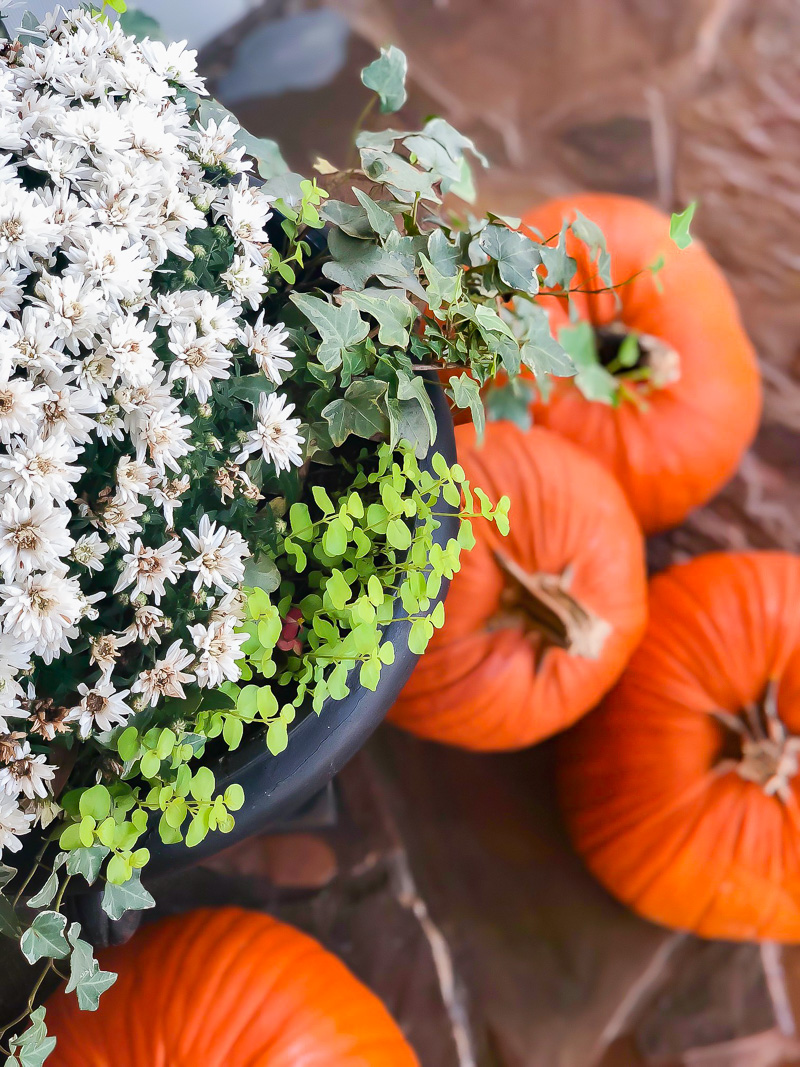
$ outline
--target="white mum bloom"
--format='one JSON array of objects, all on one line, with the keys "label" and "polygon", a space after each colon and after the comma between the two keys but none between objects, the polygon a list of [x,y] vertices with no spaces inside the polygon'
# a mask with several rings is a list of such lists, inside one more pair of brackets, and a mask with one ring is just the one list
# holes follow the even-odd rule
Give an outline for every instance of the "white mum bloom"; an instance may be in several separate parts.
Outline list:
[{"label": "white mum bloom", "polygon": [[57,433],[64,433],[75,442],[83,444],[88,443],[97,423],[90,416],[102,411],[103,405],[101,400],[86,390],[75,387],[66,375],[59,375],[48,378],[48,395],[42,406],[43,422],[41,431],[43,436],[48,437]]},{"label": "white mum bloom", "polygon": [[80,343],[91,346],[107,314],[107,309],[102,290],[91,281],[79,275],[66,275],[60,278],[44,273],[35,288],[38,304],[46,309],[57,335],[73,353],[78,353]]},{"label": "white mum bloom", "polygon": [[237,339],[239,332],[238,320],[242,312],[241,305],[231,299],[221,301],[219,296],[205,291],[197,291],[197,304],[194,309],[194,320],[200,333],[213,338],[219,345],[224,346]]},{"label": "white mum bloom", "polygon": [[0,331],[0,359],[12,366],[26,369],[30,372],[57,372],[66,361],[62,353],[63,345],[54,326],[50,323],[47,312],[37,307],[25,306],[19,318],[9,318],[6,324]]},{"label": "white mum bloom", "polygon": [[23,269],[14,269],[6,265],[0,269],[0,327],[6,322],[9,315],[14,314],[23,302],[23,288],[22,283],[29,273]]},{"label": "white mum bloom", "polygon": [[272,215],[270,208],[271,198],[256,188],[251,188],[246,176],[237,184],[229,184],[218,195],[212,207],[212,213],[216,219],[223,219],[229,228],[237,246],[249,260],[259,265],[263,263],[263,247],[269,244],[269,237],[264,227]]},{"label": "white mum bloom", "polygon": [[289,417],[294,410],[294,404],[287,404],[285,396],[275,393],[261,395],[256,413],[256,429],[249,432],[242,451],[236,459],[236,463],[243,464],[251,454],[261,452],[265,460],[271,463],[279,470],[289,470],[292,465],[301,466],[303,461],[301,447],[305,440],[298,432],[301,420]]},{"label": "white mum bloom", "polygon": [[183,534],[198,555],[186,564],[188,570],[197,572],[192,589],[196,592],[204,586],[209,587],[214,586],[222,592],[229,593],[234,586],[239,586],[244,579],[244,561],[251,553],[246,541],[239,533],[209,520],[208,515],[202,515],[197,534],[185,528]]},{"label": "white mum bloom", "polygon": [[103,679],[91,687],[85,683],[79,683],[78,692],[81,696],[80,703],[70,709],[65,721],[77,724],[81,738],[87,738],[93,730],[106,731],[125,724],[132,710],[125,701],[131,691],[127,689],[118,692],[109,680]]},{"label": "white mum bloom", "polygon": [[31,800],[37,797],[46,798],[50,789],[49,783],[55,775],[56,767],[48,764],[46,755],[42,754],[33,755],[30,744],[27,740],[16,745],[13,760],[0,769],[0,793],[9,796],[22,795]]},{"label": "white mum bloom", "polygon": [[117,494],[110,500],[105,502],[93,513],[89,515],[93,523],[110,535],[114,537],[125,550],[129,549],[131,536],[141,531],[142,527],[138,520],[147,510],[145,504],[137,500],[126,499]]},{"label": "white mum bloom", "polygon": [[185,669],[192,664],[194,657],[184,649],[182,643],[178,640],[171,645],[162,659],[157,661],[153,668],[141,672],[131,689],[132,693],[141,693],[148,705],[155,706],[164,696],[185,699],[184,685],[193,682],[194,676]]},{"label": "white mum bloom", "polygon": [[141,429],[136,435],[137,445],[137,458],[143,460],[148,455],[159,474],[163,476],[167,468],[180,474],[180,468],[177,461],[193,450],[194,446],[190,444],[191,432],[188,428],[193,421],[189,415],[180,415],[177,411],[170,409],[162,409],[154,412],[147,417]]},{"label": "white mum bloom", "polygon": [[70,554],[72,560],[91,571],[103,571],[103,559],[109,550],[108,544],[104,543],[98,533],[94,532],[89,534],[85,534],[78,538]]},{"label": "white mum bloom", "polygon": [[116,316],[112,318],[100,349],[113,360],[116,372],[125,385],[135,388],[142,387],[153,379],[157,358],[152,346],[156,340],[156,334],[148,330],[146,324],[130,313],[123,316]]},{"label": "white mum bloom", "polygon": [[[0,455],[0,485],[20,501],[31,502],[38,497],[50,498],[63,506],[75,497],[74,483],[85,473],[86,468],[75,463],[80,454],[70,437],[60,432],[46,438],[35,438],[31,444],[26,444],[21,438],[15,438],[12,449],[7,456]],[[0,388],[0,405],[2,405],[2,392]]]},{"label": "white mum bloom", "polygon": [[120,644],[129,644],[134,641],[140,641],[144,644],[152,643],[161,644],[159,630],[165,628],[165,619],[163,611],[157,606],[137,604],[134,607],[135,619],[124,631]]},{"label": "white mum bloom", "polygon": [[142,256],[138,247],[125,247],[125,237],[112,231],[105,231],[97,228],[86,231],[66,252],[68,262],[64,272],[65,276],[74,276],[96,287],[107,298],[121,300],[139,291],[152,270],[153,265],[149,258]]},{"label": "white mum bloom", "polygon": [[196,64],[197,52],[187,48],[187,40],[166,44],[148,38],[140,44],[142,54],[157,75],[167,81],[175,83],[199,94],[207,95],[203,79],[196,73]]},{"label": "white mum bloom", "polygon": [[122,456],[117,465],[116,474],[117,491],[123,499],[135,500],[142,495],[148,495],[157,476],[155,470],[147,464],[128,456]]},{"label": "white mum bloom", "polygon": [[23,266],[32,270],[36,268],[36,257],[47,258],[55,244],[58,234],[47,209],[36,194],[6,182],[0,200],[0,264],[15,268]]},{"label": "white mum bloom", "polygon": [[191,390],[201,403],[205,403],[211,395],[211,383],[216,379],[224,379],[230,377],[231,354],[221,347],[213,337],[199,335],[195,323],[191,323],[184,325],[176,325],[170,328],[169,334],[170,338],[169,347],[176,357],[169,367],[168,380],[184,379],[187,395]]},{"label": "white mum bloom", "polygon": [[48,498],[35,501],[31,506],[19,504],[15,499],[7,499],[0,513],[0,567],[7,582],[13,582],[35,570],[47,570],[58,566],[60,560],[69,554],[75,542],[68,530],[70,511],[64,507],[55,507]]},{"label": "white mum bloom", "polygon": [[289,332],[281,322],[271,326],[265,325],[263,311],[254,325],[247,324],[240,334],[240,339],[250,355],[255,359],[260,369],[271,382],[281,384],[281,372],[291,370],[293,353],[285,344]]},{"label": "white mum bloom", "polygon": [[27,379],[21,378],[10,379],[0,380],[0,442],[7,445],[11,442],[12,436],[18,434],[29,439],[36,434],[43,417],[43,404],[48,396],[48,391],[33,386]]},{"label": "white mum bloom", "polygon": [[174,584],[181,573],[186,569],[180,558],[181,552],[179,543],[175,538],[159,548],[152,548],[144,545],[141,538],[137,538],[132,552],[123,555],[124,568],[114,588],[115,593],[133,585],[130,595],[133,600],[140,594],[152,597],[156,604],[160,603],[166,591],[165,582]]},{"label": "white mum bloom", "polygon": [[33,813],[23,811],[14,797],[1,793],[0,798],[0,856],[4,848],[11,852],[18,852],[22,847],[22,842],[18,839],[28,832],[34,819]]},{"label": "white mum bloom", "polygon": [[268,288],[268,282],[263,267],[252,264],[242,256],[237,254],[233,258],[230,266],[226,272],[221,275],[221,281],[235,297],[244,303],[248,303],[253,310],[257,310],[263,301]]},{"label": "white mum bloom", "polygon": [[55,572],[29,574],[19,583],[0,586],[0,615],[4,632],[32,646],[32,651],[48,663],[69,648],[69,641],[77,635],[76,625],[82,616],[84,605],[77,580]]},{"label": "white mum bloom", "polygon": [[197,661],[195,669],[197,682],[200,687],[216,688],[226,681],[237,681],[241,674],[237,661],[243,659],[242,646],[247,639],[247,633],[235,633],[235,620],[230,618],[225,620],[211,621],[208,625],[198,624],[188,627],[197,653]]},{"label": "white mum bloom", "polygon": [[162,510],[167,527],[172,528],[174,524],[174,509],[182,504],[181,498],[190,487],[190,480],[187,475],[179,479],[165,479],[151,489],[151,496],[154,504]]}]

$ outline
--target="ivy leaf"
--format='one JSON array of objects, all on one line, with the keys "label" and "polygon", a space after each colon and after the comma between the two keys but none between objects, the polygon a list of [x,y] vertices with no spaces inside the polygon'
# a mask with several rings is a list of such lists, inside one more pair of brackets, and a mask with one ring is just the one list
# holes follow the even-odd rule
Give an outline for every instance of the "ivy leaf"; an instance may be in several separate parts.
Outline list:
[{"label": "ivy leaf", "polygon": [[562,327],[559,333],[559,340],[572,359],[576,369],[575,383],[587,399],[614,406],[618,395],[618,384],[615,378],[598,360],[594,334],[591,325],[585,321],[570,327]]},{"label": "ivy leaf", "polygon": [[395,291],[374,288],[359,292],[348,292],[343,299],[352,302],[358,309],[374,318],[379,324],[378,340],[385,345],[407,349],[409,342],[408,329],[417,317],[418,311],[411,303]]},{"label": "ivy leaf", "polygon": [[254,373],[231,379],[227,385],[227,392],[229,396],[249,402],[255,408],[263,394],[275,392],[275,385],[262,373]]},{"label": "ivy leaf", "polygon": [[535,270],[542,261],[535,243],[523,234],[498,225],[489,225],[483,231],[479,239],[480,246],[489,257],[497,262],[501,279],[509,288],[535,295],[539,290],[539,280]]},{"label": "ivy leaf", "polygon": [[354,186],[353,192],[364,210],[371,227],[381,238],[386,238],[391,232],[397,229],[393,216],[361,190]]},{"label": "ivy leaf", "polygon": [[459,273],[460,253],[458,246],[450,242],[442,229],[436,228],[431,232],[427,242],[427,249],[429,258],[439,272],[446,277],[454,277]]},{"label": "ivy leaf", "polygon": [[476,147],[473,141],[462,134],[443,118],[435,117],[426,122],[422,132],[443,146],[453,160],[458,161],[464,157],[465,151],[469,151],[480,163],[484,167],[488,167],[488,159]]},{"label": "ivy leaf", "polygon": [[72,948],[70,959],[70,977],[64,992],[76,992],[80,1010],[96,1011],[98,1007],[101,994],[115,982],[118,976],[112,972],[101,970],[97,961],[94,957],[91,945],[79,938],[80,924],[74,923],[70,926],[67,936]]},{"label": "ivy leaf", "polygon": [[546,284],[551,287],[568,288],[577,270],[577,262],[567,253],[566,240],[566,235],[570,225],[565,221],[558,236],[557,244],[553,246],[542,244],[537,245],[540,257],[547,271],[545,279]]},{"label": "ivy leaf", "polygon": [[364,85],[379,95],[381,112],[388,113],[398,111],[404,104],[407,98],[405,83],[407,71],[407,62],[405,54],[393,45],[386,49],[381,49],[381,56],[361,71],[361,79]]},{"label": "ivy leaf", "polygon": [[67,921],[65,916],[55,911],[43,911],[36,915],[30,927],[25,931],[20,939],[20,947],[28,962],[32,964],[45,957],[60,959],[68,955],[70,948],[64,933]]},{"label": "ivy leaf", "polygon": [[17,873],[17,869],[2,863],[0,863],[0,889],[11,881]]},{"label": "ivy leaf", "polygon": [[17,1067],[17,1063],[23,1067],[41,1067],[55,1047],[57,1038],[48,1036],[44,1020],[45,1016],[45,1006],[40,1006],[30,1014],[30,1025],[22,1034],[11,1037],[8,1043],[9,1050],[12,1055],[6,1061],[6,1067]]},{"label": "ivy leaf", "polygon": [[451,378],[449,382],[449,389],[456,405],[462,408],[470,408],[478,439],[482,438],[485,426],[485,412],[478,383],[466,373],[456,377]]},{"label": "ivy leaf", "polygon": [[8,898],[0,894],[0,934],[7,937],[16,938],[20,936],[22,932],[22,926],[11,902]]},{"label": "ivy leaf", "polygon": [[[390,209],[396,207],[393,201],[374,201],[370,199],[370,205],[382,213],[370,221],[370,215],[365,208],[336,200],[328,200],[320,209],[320,216],[353,238],[373,240],[376,233],[382,232],[377,229],[375,223],[380,221],[382,230],[389,230],[382,220],[382,215],[388,216],[391,223],[391,228],[396,229]],[[361,190],[354,190],[358,196]]]},{"label": "ivy leaf", "polygon": [[39,892],[32,896],[28,902],[29,906],[35,908],[46,907],[54,898],[58,890],[59,881],[57,873],[54,871],[48,877]]},{"label": "ivy leaf", "polygon": [[351,302],[338,306],[308,294],[293,292],[290,298],[315,327],[322,338],[317,354],[320,362],[326,370],[334,370],[341,365],[343,352],[364,340],[369,332],[369,324],[363,320]]},{"label": "ivy leaf", "polygon": [[93,884],[100,872],[103,863],[110,850],[103,844],[86,847],[80,847],[69,852],[67,860],[67,871],[71,876],[82,875],[89,885]]},{"label": "ivy leaf", "polygon": [[407,373],[402,371],[398,371],[398,377],[397,396],[400,401],[415,401],[419,407],[425,419],[429,433],[428,445],[432,445],[436,437],[437,431],[435,417],[431,400],[429,396],[423,379],[417,375]]},{"label": "ivy leaf", "polygon": [[255,160],[259,175],[266,180],[289,173],[290,169],[283,156],[277,143],[273,139],[256,137],[245,130],[240,128],[234,139],[236,144],[245,148],[246,153]]},{"label": "ivy leaf", "polygon": [[575,218],[571,224],[571,229],[575,236],[589,247],[590,254],[597,264],[598,274],[607,286],[612,286],[610,255],[607,251],[605,237],[598,225],[575,209]]},{"label": "ivy leaf", "polygon": [[540,305],[518,300],[514,309],[512,320],[519,330],[522,362],[540,379],[549,374],[559,377],[567,377],[575,374],[575,366],[561,343],[552,337],[548,314]]},{"label": "ivy leaf", "polygon": [[133,36],[137,41],[141,41],[148,37],[152,40],[164,41],[165,39],[157,20],[141,11],[133,9],[124,11],[118,20],[121,30],[128,36]]},{"label": "ivy leaf", "polygon": [[117,920],[128,911],[149,909],[155,906],[154,897],[141,885],[139,870],[134,870],[129,880],[123,884],[117,885],[107,882],[104,891],[101,906],[108,916],[113,920]]},{"label": "ivy leaf", "polygon": [[246,587],[250,587],[262,590],[267,593],[272,592],[280,586],[281,576],[273,557],[267,553],[261,553],[256,557],[250,557],[245,563],[243,583]]},{"label": "ivy leaf", "polygon": [[525,431],[529,429],[533,421],[530,408],[534,395],[534,390],[530,383],[520,379],[514,379],[500,386],[491,386],[484,395],[488,421],[511,421]]},{"label": "ivy leaf", "polygon": [[670,237],[679,249],[683,250],[693,243],[693,238],[690,232],[690,227],[697,205],[697,200],[690,203],[681,213],[673,213],[670,222]]},{"label": "ivy leaf", "polygon": [[[462,284],[462,273],[458,272],[452,276],[443,274],[424,254],[420,254],[420,258],[428,283],[427,297],[429,305],[432,311],[438,311],[445,304],[453,304],[461,294]],[[465,302],[465,306],[473,306]]]},{"label": "ivy leaf", "polygon": [[439,203],[440,199],[433,189],[439,177],[415,166],[396,153],[378,149],[362,148],[360,152],[363,170],[376,182],[385,185],[400,202],[411,205],[417,199]]},{"label": "ivy leaf", "polygon": [[351,433],[364,438],[371,438],[377,435],[384,436],[388,430],[388,415],[385,396],[388,387],[386,382],[373,378],[355,381],[348,387],[343,398],[338,398],[327,405],[322,411],[322,415],[328,421],[332,441],[337,446],[341,445]]}]

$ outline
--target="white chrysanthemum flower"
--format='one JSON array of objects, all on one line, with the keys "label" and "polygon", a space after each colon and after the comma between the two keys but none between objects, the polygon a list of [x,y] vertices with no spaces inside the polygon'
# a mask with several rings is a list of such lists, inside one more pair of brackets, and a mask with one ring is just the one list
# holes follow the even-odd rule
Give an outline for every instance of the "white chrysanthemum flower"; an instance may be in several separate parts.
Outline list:
[{"label": "white chrysanthemum flower", "polygon": [[223,219],[230,230],[238,249],[243,252],[250,261],[260,265],[264,262],[263,250],[269,243],[269,237],[264,227],[272,215],[270,208],[271,198],[259,189],[250,187],[246,174],[239,183],[226,186],[218,195],[212,206],[212,213],[217,220]]},{"label": "white chrysanthemum flower", "polygon": [[42,371],[47,372],[58,371],[64,364],[67,358],[62,354],[63,342],[59,339],[57,330],[51,325],[46,311],[37,307],[25,306],[20,317],[9,318],[0,332],[0,358],[3,362],[34,373]]},{"label": "white chrysanthemum flower", "polygon": [[64,276],[74,276],[99,289],[106,298],[121,300],[140,290],[153,268],[149,256],[143,258],[138,247],[126,247],[125,238],[117,233],[94,228],[82,235],[66,252],[68,263],[64,271]]},{"label": "white chrysanthemum flower", "polygon": [[[4,456],[0,454],[0,486],[18,500],[31,502],[38,497],[51,498],[55,503],[67,505],[75,496],[74,484],[85,473],[86,468],[75,463],[80,454],[70,437],[61,432],[45,438],[36,438],[29,445],[19,438],[15,438],[10,453]],[[2,419],[0,419],[0,438],[2,435]],[[0,389],[0,407],[2,404],[2,389]]]},{"label": "white chrysanthemum flower", "polygon": [[92,170],[86,163],[85,153],[83,149],[46,137],[38,137],[31,140],[30,151],[26,156],[26,166],[45,172],[56,185],[61,185],[69,181],[76,183],[91,176]]},{"label": "white chrysanthemum flower", "polygon": [[92,282],[79,275],[65,275],[61,278],[44,273],[35,287],[38,304],[46,309],[57,335],[73,353],[77,354],[81,343],[91,346],[103,320],[107,317],[107,309],[102,290]]},{"label": "white chrysanthemum flower", "polygon": [[43,403],[48,397],[48,390],[36,388],[25,378],[17,378],[0,381],[0,441],[7,446],[14,435],[21,435],[26,438],[32,438],[37,432],[43,417]]},{"label": "white chrysanthemum flower", "polygon": [[85,534],[78,538],[70,554],[72,560],[91,571],[101,572],[104,566],[103,560],[109,549],[108,543],[103,542],[98,533],[94,532],[89,534]]},{"label": "white chrysanthemum flower", "polygon": [[197,653],[197,661],[195,669],[197,682],[200,687],[216,688],[226,681],[236,682],[241,674],[237,661],[243,659],[242,646],[247,639],[247,633],[236,633],[234,629],[236,620],[230,618],[223,621],[212,621],[208,625],[198,624],[188,627]]},{"label": "white chrysanthemum flower", "polygon": [[243,159],[246,150],[244,146],[236,144],[236,138],[242,129],[238,123],[227,115],[218,123],[214,120],[209,120],[205,127],[197,130],[192,152],[193,156],[205,167],[241,172],[251,166],[250,162],[245,163]]},{"label": "white chrysanthemum flower", "polygon": [[265,460],[271,463],[279,470],[289,470],[292,465],[301,466],[303,461],[301,447],[305,439],[299,434],[300,420],[290,417],[295,405],[286,403],[286,398],[282,395],[274,393],[268,395],[262,394],[256,412],[256,429],[249,432],[241,453],[236,457],[236,464],[244,463],[251,454],[261,452]]},{"label": "white chrysanthemum flower", "polygon": [[151,497],[156,507],[161,509],[168,528],[172,528],[174,524],[174,510],[182,504],[181,497],[189,490],[191,482],[187,475],[179,479],[165,479],[151,489]]},{"label": "white chrysanthemum flower", "polygon": [[167,44],[147,38],[140,45],[141,53],[158,76],[169,82],[173,82],[198,94],[207,95],[203,79],[196,73],[196,64],[197,52],[187,48],[187,40]]},{"label": "white chrysanthemum flower", "polygon": [[140,496],[149,494],[157,476],[156,471],[147,464],[128,456],[122,456],[119,461],[116,470],[116,480],[117,490],[121,497],[130,500],[135,500]]},{"label": "white chrysanthemum flower", "polygon": [[18,852],[22,847],[22,842],[18,839],[28,832],[34,820],[34,815],[21,809],[15,797],[2,793],[0,797],[0,856],[4,848],[11,852]]},{"label": "white chrysanthemum flower", "polygon": [[239,322],[242,312],[242,305],[231,299],[222,301],[218,295],[198,290],[194,307],[194,320],[200,333],[213,338],[221,346],[226,346],[239,337]]},{"label": "white chrysanthemum flower", "polygon": [[130,595],[133,600],[140,594],[153,598],[156,604],[160,603],[166,591],[165,582],[174,584],[181,573],[186,569],[181,560],[181,545],[175,538],[159,548],[152,548],[144,545],[141,538],[137,538],[132,552],[123,555],[124,568],[114,588],[115,593],[133,585]]},{"label": "white chrysanthemum flower", "polygon": [[14,314],[19,308],[23,301],[24,292],[22,283],[29,273],[23,269],[15,269],[5,266],[0,269],[0,327],[6,322],[9,315]]},{"label": "white chrysanthemum flower", "polygon": [[153,379],[157,358],[152,346],[156,340],[156,334],[147,329],[146,325],[131,314],[112,318],[99,351],[106,353],[114,362],[116,372],[124,384],[135,389],[144,386]]},{"label": "white chrysanthemum flower", "polygon": [[263,301],[268,288],[268,282],[263,268],[253,264],[239,254],[234,256],[229,269],[220,276],[221,281],[233,295],[237,299],[244,303],[248,303],[253,310],[257,310]]},{"label": "white chrysanthemum flower", "polygon": [[55,775],[56,767],[48,764],[46,755],[42,754],[33,755],[29,742],[25,740],[15,746],[13,761],[0,768],[0,794],[16,797],[20,794],[31,800],[37,797],[46,798],[50,790],[49,783]]},{"label": "white chrysanthemum flower", "polygon": [[69,649],[69,641],[78,635],[76,625],[81,618],[84,608],[79,585],[76,579],[52,571],[47,573],[35,573],[27,576],[19,583],[0,586],[0,615],[4,632],[31,646],[34,654],[41,656],[48,664],[62,652]]},{"label": "white chrysanthemum flower", "polygon": [[281,322],[271,326],[264,324],[264,313],[262,312],[254,325],[247,324],[240,333],[240,339],[250,355],[255,359],[260,369],[268,379],[277,385],[282,383],[281,371],[291,371],[293,354],[285,343],[289,332]]},{"label": "white chrysanthemum flower", "polygon": [[65,721],[77,724],[81,738],[86,739],[94,730],[105,731],[125,724],[132,710],[125,701],[131,690],[116,691],[111,682],[104,678],[91,687],[85,683],[80,683],[78,689],[81,699],[79,704],[70,709]]},{"label": "white chrysanthemum flower", "polygon": [[140,641],[144,644],[152,643],[161,644],[160,629],[165,629],[165,619],[163,611],[156,606],[144,604],[136,604],[134,607],[135,619],[124,631],[120,643],[129,644],[134,641]]},{"label": "white chrysanthemum flower", "polygon": [[194,446],[190,443],[191,432],[188,428],[192,422],[191,416],[183,415],[172,409],[162,409],[153,412],[146,418],[143,426],[136,436],[137,457],[141,462],[148,456],[159,474],[164,476],[167,468],[180,474],[179,459],[194,450]]},{"label": "white chrysanthemum flower", "polygon": [[123,549],[128,550],[130,546],[130,538],[135,533],[141,532],[142,527],[138,520],[147,510],[145,504],[137,500],[126,499],[117,494],[109,500],[105,502],[93,513],[88,514],[93,523],[108,534],[116,538]]},{"label": "white chrysanthemum flower", "polygon": [[209,520],[207,515],[202,516],[197,533],[187,529],[183,529],[183,534],[198,555],[186,564],[187,570],[197,572],[192,589],[196,592],[203,587],[215,587],[226,594],[232,591],[232,587],[240,585],[244,577],[244,561],[251,553],[246,541],[239,533]]},{"label": "white chrysanthemum flower", "polygon": [[103,407],[102,401],[85,389],[76,388],[67,375],[59,375],[48,378],[48,394],[42,406],[43,419],[41,431],[44,438],[59,433],[66,434],[72,441],[82,444],[89,443],[97,422],[89,416],[99,413]]},{"label": "white chrysanthemum flower", "polygon": [[22,266],[34,270],[37,266],[35,257],[47,259],[57,240],[57,232],[47,210],[36,193],[27,191],[10,183],[5,183],[0,201],[0,265],[15,268]]},{"label": "white chrysanthemum flower", "polygon": [[184,649],[179,639],[171,645],[162,659],[157,661],[153,668],[142,671],[130,690],[134,693],[141,693],[147,705],[155,706],[164,696],[185,699],[184,685],[194,681],[194,675],[184,670],[192,664],[194,657]]},{"label": "white chrysanthemum flower", "polygon": [[212,336],[199,335],[194,322],[184,325],[175,325],[169,329],[169,347],[175,355],[175,359],[169,366],[168,381],[184,379],[186,393],[193,392],[202,404],[211,397],[211,383],[216,379],[224,379],[229,377],[232,357]]},{"label": "white chrysanthemum flower", "polygon": [[0,513],[0,567],[7,582],[14,582],[35,570],[48,570],[58,566],[61,559],[69,554],[75,542],[68,529],[71,514],[67,508],[55,505],[48,499],[38,500],[28,507],[9,497],[5,502]]}]

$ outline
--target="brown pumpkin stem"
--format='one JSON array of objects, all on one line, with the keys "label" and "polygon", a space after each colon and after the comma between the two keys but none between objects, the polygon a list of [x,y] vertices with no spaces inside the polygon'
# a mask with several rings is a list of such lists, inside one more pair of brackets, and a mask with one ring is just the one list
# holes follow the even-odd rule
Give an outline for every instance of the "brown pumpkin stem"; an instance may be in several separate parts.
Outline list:
[{"label": "brown pumpkin stem", "polygon": [[597,660],[612,629],[610,624],[580,603],[569,591],[571,574],[568,570],[560,575],[527,572],[516,561],[499,551],[495,551],[495,560],[511,581],[503,597],[503,610],[493,620],[499,626],[505,625],[512,619],[523,624],[538,635],[546,647],[551,646],[563,649],[572,655]]},{"label": "brown pumpkin stem", "polygon": [[791,793],[790,783],[800,769],[800,736],[790,734],[779,717],[777,707],[777,682],[772,680],[768,683],[763,699],[758,703],[749,703],[739,716],[717,709],[711,713],[721,724],[736,735],[740,746],[740,753],[737,759],[724,759],[718,766],[719,770],[734,769],[739,776],[760,786],[767,795],[774,795],[787,802]]}]

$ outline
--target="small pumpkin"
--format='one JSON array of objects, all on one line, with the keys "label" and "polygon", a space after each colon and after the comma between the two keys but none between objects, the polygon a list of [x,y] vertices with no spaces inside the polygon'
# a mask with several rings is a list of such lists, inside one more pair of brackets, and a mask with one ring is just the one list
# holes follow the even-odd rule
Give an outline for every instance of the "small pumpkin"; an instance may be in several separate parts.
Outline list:
[{"label": "small pumpkin", "polygon": [[622,678],[601,707],[564,739],[559,778],[564,811],[575,845],[599,880],[618,898],[650,920],[712,938],[800,942],[800,679],[800,557],[778,552],[710,554],[671,569],[652,580],[648,629]]},{"label": "small pumpkin", "polygon": [[309,937],[269,916],[236,908],[204,909],[160,921],[141,929],[129,943],[98,954],[102,967],[119,973],[116,983],[101,997],[98,1012],[79,1011],[74,994],[56,993],[47,1003],[47,1024],[58,1043],[48,1062],[53,1067],[301,1067],[418,1067],[417,1059],[381,1002],[351,974],[344,964]]},{"label": "small pumpkin", "polygon": [[[523,219],[547,238],[559,233],[564,219],[574,220],[576,209],[598,224],[606,238],[615,283],[634,280],[619,287],[616,294],[573,293],[573,310],[593,327],[599,360],[607,365],[617,358],[627,336],[637,338],[636,364],[621,371],[636,378],[643,367],[651,376],[649,382],[629,382],[626,399],[614,407],[585,399],[570,379],[558,379],[549,402],[534,405],[534,419],[590,450],[618,478],[647,534],[678,524],[690,510],[708,500],[731,477],[757,429],[761,407],[761,387],[756,357],[741,323],[735,299],[722,272],[699,241],[680,251],[670,239],[668,218],[649,205],[633,198],[606,194],[588,194],[549,201]],[[572,287],[588,290],[603,287],[586,246],[568,234],[566,247],[578,264]],[[554,336],[570,325],[565,301],[544,295],[540,300],[549,312]],[[655,276],[648,268],[663,257],[663,267]]]},{"label": "small pumpkin", "polygon": [[587,453],[542,427],[524,433],[508,421],[489,423],[481,444],[471,424],[456,427],[457,454],[468,478],[494,499],[509,496],[511,532],[505,539],[486,520],[474,520],[475,548],[462,557],[462,568],[451,583],[444,626],[434,636],[390,714],[391,721],[423,737],[482,751],[521,748],[563,729],[589,710],[616,680],[644,630],[646,614],[646,585],[642,534],[623,493],[613,478]]}]

